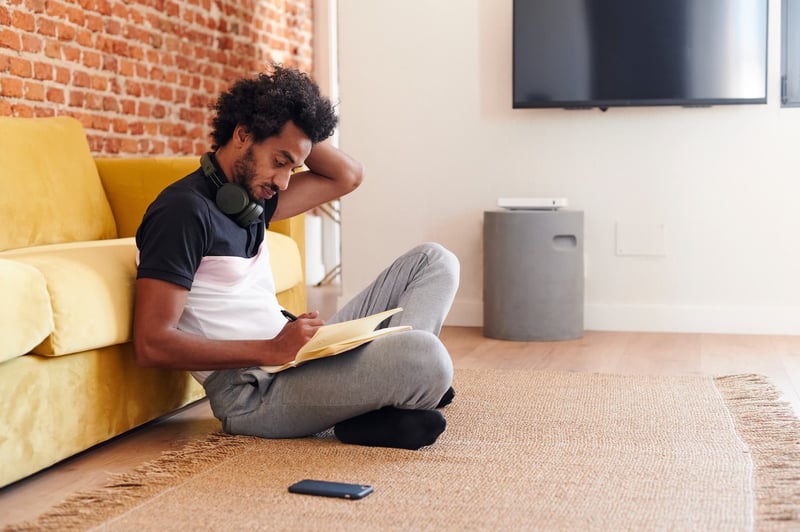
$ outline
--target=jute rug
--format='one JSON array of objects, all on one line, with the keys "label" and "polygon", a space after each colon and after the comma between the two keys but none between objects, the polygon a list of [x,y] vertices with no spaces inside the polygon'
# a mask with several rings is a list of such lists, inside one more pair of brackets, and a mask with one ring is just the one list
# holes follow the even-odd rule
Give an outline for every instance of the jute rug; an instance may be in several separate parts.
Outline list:
[{"label": "jute rug", "polygon": [[[164,455],[129,475],[116,478],[104,490],[78,494],[34,522],[19,526],[32,529],[185,530],[698,530],[800,529],[800,422],[767,379],[753,374],[723,377],[647,377],[580,373],[456,370],[456,400],[445,409],[449,427],[436,444],[418,452],[342,445],[328,434],[306,439],[273,441],[216,434]],[[359,502],[290,494],[286,487],[304,478],[373,484],[375,492]]]}]

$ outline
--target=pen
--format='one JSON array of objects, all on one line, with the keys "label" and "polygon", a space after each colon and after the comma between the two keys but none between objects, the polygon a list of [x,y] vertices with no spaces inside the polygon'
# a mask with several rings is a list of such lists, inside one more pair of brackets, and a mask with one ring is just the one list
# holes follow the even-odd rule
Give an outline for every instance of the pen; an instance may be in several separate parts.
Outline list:
[{"label": "pen", "polygon": [[288,311],[282,308],[281,312],[284,317],[289,321],[296,321],[297,317]]}]

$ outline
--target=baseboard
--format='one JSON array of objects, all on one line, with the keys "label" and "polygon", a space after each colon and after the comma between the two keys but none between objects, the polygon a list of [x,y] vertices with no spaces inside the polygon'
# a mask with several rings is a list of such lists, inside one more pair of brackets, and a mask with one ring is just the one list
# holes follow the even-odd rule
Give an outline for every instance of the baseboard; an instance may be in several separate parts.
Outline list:
[{"label": "baseboard", "polygon": [[800,335],[800,307],[735,307],[599,304],[586,304],[584,313],[584,328],[588,330],[608,330],[654,332],[716,333],[727,334]]}]

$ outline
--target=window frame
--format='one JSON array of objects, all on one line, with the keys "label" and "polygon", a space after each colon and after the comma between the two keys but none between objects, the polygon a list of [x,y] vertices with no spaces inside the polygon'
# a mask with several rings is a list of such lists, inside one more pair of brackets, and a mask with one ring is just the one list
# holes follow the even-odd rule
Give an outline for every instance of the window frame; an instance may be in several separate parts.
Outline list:
[{"label": "window frame", "polygon": [[800,0],[782,0],[782,14],[781,77],[781,107],[800,107]]}]

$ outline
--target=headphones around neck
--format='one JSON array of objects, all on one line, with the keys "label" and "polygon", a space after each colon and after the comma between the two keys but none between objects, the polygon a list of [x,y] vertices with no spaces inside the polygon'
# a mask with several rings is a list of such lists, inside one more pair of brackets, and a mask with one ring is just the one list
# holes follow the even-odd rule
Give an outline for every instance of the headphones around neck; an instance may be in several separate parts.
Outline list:
[{"label": "headphones around neck", "polygon": [[213,153],[209,152],[203,155],[200,160],[203,173],[217,188],[215,203],[222,212],[231,217],[243,228],[259,221],[264,210],[262,206],[252,201],[246,190],[239,185],[220,178],[217,172]]}]

